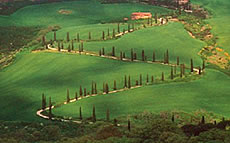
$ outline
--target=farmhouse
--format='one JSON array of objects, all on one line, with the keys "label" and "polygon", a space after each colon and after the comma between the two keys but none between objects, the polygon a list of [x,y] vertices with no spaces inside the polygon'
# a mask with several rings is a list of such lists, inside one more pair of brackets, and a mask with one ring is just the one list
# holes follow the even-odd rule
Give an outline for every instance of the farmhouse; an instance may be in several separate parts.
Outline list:
[{"label": "farmhouse", "polygon": [[145,19],[152,18],[152,14],[148,12],[134,12],[136,13],[132,13],[131,18],[132,20]]},{"label": "farmhouse", "polygon": [[189,3],[189,0],[175,0],[176,3],[177,1],[179,5],[183,5]]}]

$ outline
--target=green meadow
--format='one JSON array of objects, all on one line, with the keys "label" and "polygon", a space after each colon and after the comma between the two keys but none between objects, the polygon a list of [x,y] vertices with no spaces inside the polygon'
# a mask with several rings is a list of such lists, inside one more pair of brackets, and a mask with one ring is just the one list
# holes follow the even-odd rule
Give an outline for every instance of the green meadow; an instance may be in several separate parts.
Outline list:
[{"label": "green meadow", "polygon": [[230,90],[227,85],[230,83],[230,77],[216,70],[208,69],[205,75],[200,79],[194,81],[186,82],[180,82],[156,85],[147,86],[142,88],[116,93],[105,95],[100,95],[93,97],[88,98],[62,106],[53,110],[55,115],[59,115],[69,117],[79,118],[79,109],[81,106],[84,119],[92,116],[92,109],[94,104],[96,108],[96,116],[99,118],[105,119],[106,115],[106,110],[109,109],[111,117],[115,118],[118,116],[126,116],[145,111],[151,111],[149,112],[159,113],[162,111],[181,111],[190,112],[202,109],[216,114],[225,116],[230,118],[229,109],[230,105],[229,104],[230,96],[229,94]]}]

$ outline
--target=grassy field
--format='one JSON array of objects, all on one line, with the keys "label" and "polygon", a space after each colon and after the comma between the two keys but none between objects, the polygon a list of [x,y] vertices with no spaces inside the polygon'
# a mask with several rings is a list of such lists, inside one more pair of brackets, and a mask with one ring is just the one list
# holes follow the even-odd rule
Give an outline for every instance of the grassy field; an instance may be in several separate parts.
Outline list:
[{"label": "grassy field", "polygon": [[[179,56],[181,63],[185,63],[189,66],[191,57],[194,61],[195,66],[201,65],[202,61],[198,53],[205,43],[195,39],[192,39],[189,35],[186,30],[183,29],[183,25],[179,23],[169,23],[168,25],[162,26],[158,26],[139,30],[129,34],[125,35],[120,38],[116,40],[89,42],[84,43],[84,49],[88,51],[92,51],[97,52],[104,46],[106,53],[111,53],[113,45],[116,47],[116,53],[118,57],[121,51],[126,53],[127,57],[130,57],[130,50],[132,47],[136,53],[137,51],[137,56],[140,60],[141,56],[141,51],[144,50],[149,60],[151,60],[154,49],[156,53],[156,60],[163,60],[163,56],[167,49],[169,50],[170,60],[171,62],[176,63],[177,56]],[[66,33],[71,29],[64,29],[56,34],[63,38],[62,39],[66,37]],[[87,38],[89,29],[83,32],[84,37]],[[103,28],[98,31],[90,26],[95,32],[91,33],[100,33]],[[51,34],[47,36],[52,39],[53,34]],[[76,30],[73,30],[72,35],[77,35],[73,34]],[[82,29],[78,31],[83,31]],[[67,44],[65,47],[67,48]],[[109,26],[104,26],[107,27]],[[74,46],[77,47],[79,46]]]},{"label": "grassy field", "polygon": [[168,78],[171,68],[168,66],[156,64],[136,63],[123,62],[96,57],[72,54],[54,53],[33,53],[31,54],[21,53],[16,57],[16,61],[10,66],[0,71],[0,99],[1,103],[0,106],[2,110],[0,113],[1,119],[8,120],[29,120],[40,119],[35,117],[35,113],[38,108],[40,108],[41,98],[41,94],[44,93],[47,97],[51,96],[54,102],[60,102],[65,101],[67,88],[69,88],[71,97],[73,98],[76,91],[79,91],[80,85],[87,88],[87,92],[91,90],[91,84],[93,80],[97,83],[98,91],[101,92],[103,86],[103,82],[108,82],[110,89],[113,87],[113,81],[117,80],[117,88],[123,88],[124,75],[130,75],[134,85],[134,79],[139,79],[139,74],[143,74],[143,81],[145,81],[147,74],[156,76],[154,78],[160,78],[161,72],[165,72],[165,77]]},{"label": "grassy field", "polygon": [[230,40],[229,42],[230,36],[230,24],[229,26],[230,20],[230,1],[228,0],[201,0],[203,1],[197,0],[192,0],[192,2],[201,5],[206,8],[211,12],[213,17],[212,18],[207,20],[211,25],[213,27],[212,32],[217,35],[219,39],[218,40],[217,42],[219,46],[223,47],[224,49],[230,53]]},{"label": "grassy field", "polygon": [[190,82],[165,84],[149,86],[124,92],[107,95],[102,95],[85,99],[72,103],[63,106],[59,108],[54,109],[54,114],[59,115],[73,117],[79,117],[79,108],[81,105],[83,113],[83,117],[87,118],[92,115],[92,108],[94,104],[96,108],[96,114],[98,118],[105,118],[107,108],[110,109],[111,116],[114,118],[118,116],[125,115],[133,114],[145,111],[149,111],[158,113],[162,111],[183,111],[190,112],[196,110],[202,109],[222,115],[230,117],[229,110],[230,106],[228,102],[230,98],[229,94],[230,90],[226,85],[230,83],[230,77],[220,72],[214,70],[208,69],[206,75],[202,78],[198,80]]},{"label": "grassy field", "polygon": [[[11,25],[9,24],[20,26],[36,26],[34,25],[44,26],[57,25],[62,27],[75,26],[94,24],[101,23],[105,23],[117,21],[123,21],[123,17],[130,17],[132,12],[141,11],[149,11],[153,13],[157,12],[158,13],[168,13],[170,10],[163,8],[153,6],[137,4],[100,4],[99,2],[91,0],[81,0],[83,1],[67,2],[61,2],[49,4],[36,5],[32,6],[25,7],[17,11],[9,16],[0,16],[0,25],[2,26]],[[65,10],[71,13],[68,14],[62,14],[58,12],[61,10]]]}]

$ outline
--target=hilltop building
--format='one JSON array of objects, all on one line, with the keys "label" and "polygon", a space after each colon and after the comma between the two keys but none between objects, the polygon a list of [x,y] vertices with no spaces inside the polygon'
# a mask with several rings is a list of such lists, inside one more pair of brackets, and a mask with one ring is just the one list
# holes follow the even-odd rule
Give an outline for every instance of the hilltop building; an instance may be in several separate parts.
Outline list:
[{"label": "hilltop building", "polygon": [[152,18],[152,14],[148,12],[134,12],[136,13],[132,13],[131,18],[132,20],[145,19]]}]

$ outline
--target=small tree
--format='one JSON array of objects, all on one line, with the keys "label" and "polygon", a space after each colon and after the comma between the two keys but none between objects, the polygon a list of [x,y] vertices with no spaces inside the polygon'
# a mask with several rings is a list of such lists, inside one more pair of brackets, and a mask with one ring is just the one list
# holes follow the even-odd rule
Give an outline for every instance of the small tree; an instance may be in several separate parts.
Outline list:
[{"label": "small tree", "polygon": [[103,83],[103,93],[107,92],[106,91],[106,86],[104,81]]},{"label": "small tree", "polygon": [[61,49],[64,49],[64,44],[62,42],[61,47]]},{"label": "small tree", "polygon": [[84,45],[82,41],[81,43],[81,52],[85,51],[84,50]]},{"label": "small tree", "polygon": [[132,24],[132,26],[133,32],[135,30],[135,26],[133,22]]},{"label": "small tree", "polygon": [[154,76],[151,76],[151,82],[153,85],[154,81]]},{"label": "small tree", "polygon": [[67,32],[67,42],[71,41],[70,40],[69,32]]},{"label": "small tree", "polygon": [[164,72],[162,72],[162,78],[161,78],[163,82],[164,80]]},{"label": "small tree", "polygon": [[123,35],[124,35],[126,30],[123,28]]},{"label": "small tree", "polygon": [[105,50],[103,46],[102,51],[102,55],[105,55]]},{"label": "small tree", "polygon": [[88,37],[90,41],[91,39],[91,32],[89,32],[89,37]]},{"label": "small tree", "polygon": [[180,67],[180,77],[183,77],[183,64],[181,64]]},{"label": "small tree", "polygon": [[68,104],[70,101],[69,90],[68,88],[67,91],[67,97],[66,100]]},{"label": "small tree", "polygon": [[68,47],[68,52],[71,52],[71,49],[69,44]]},{"label": "small tree", "polygon": [[128,122],[128,131],[131,131],[131,124],[129,119]]},{"label": "small tree", "polygon": [[97,94],[97,84],[95,82],[94,86],[95,94]]},{"label": "small tree", "polygon": [[117,121],[118,123],[117,119],[114,119],[114,126],[117,126]]},{"label": "small tree", "polygon": [[145,54],[143,49],[142,52],[142,61],[145,61]]},{"label": "small tree", "polygon": [[78,100],[78,94],[79,93],[75,92],[75,99]]},{"label": "small tree", "polygon": [[205,68],[205,61],[203,60],[202,70],[206,69]]},{"label": "small tree", "polygon": [[123,55],[121,51],[120,53],[120,59],[122,62],[123,59]]},{"label": "small tree", "polygon": [[138,80],[136,80],[136,86],[140,85],[138,84]]},{"label": "small tree", "polygon": [[123,52],[123,58],[126,58],[125,52]]},{"label": "small tree", "polygon": [[137,60],[137,55],[138,54],[134,53],[134,60]]},{"label": "small tree", "polygon": [[42,108],[43,110],[46,109],[46,98],[43,92],[42,97]]},{"label": "small tree", "polygon": [[193,74],[194,69],[193,71],[193,60],[191,58],[191,71]]},{"label": "small tree", "polygon": [[87,96],[87,91],[85,87],[84,90],[84,96]]},{"label": "small tree", "polygon": [[117,32],[120,33],[120,24],[118,22],[117,28]]},{"label": "small tree", "polygon": [[200,66],[198,68],[199,72],[198,72],[200,76],[201,74],[201,67]]},{"label": "small tree", "polygon": [[130,32],[130,24],[128,24],[128,32]]},{"label": "small tree", "polygon": [[58,42],[58,51],[61,51],[60,42]]},{"label": "small tree", "polygon": [[45,46],[46,44],[46,37],[44,35],[42,38],[42,45]]},{"label": "small tree", "polygon": [[78,32],[77,35],[77,41],[80,42],[80,36]]},{"label": "small tree", "polygon": [[95,94],[94,93],[94,82],[92,80],[91,91],[91,95]]},{"label": "small tree", "polygon": [[115,30],[116,29],[113,29],[113,38],[117,37],[116,36],[115,33],[116,35]]},{"label": "small tree", "polygon": [[110,35],[110,29],[108,27],[107,34],[108,38]]},{"label": "small tree", "polygon": [[127,76],[125,75],[124,83],[124,87],[127,88]]},{"label": "small tree", "polygon": [[54,31],[54,41],[56,41],[56,31]]},{"label": "small tree", "polygon": [[177,65],[179,65],[180,64],[179,57],[177,57]]},{"label": "small tree", "polygon": [[167,48],[166,55],[166,63],[169,64],[169,53]]},{"label": "small tree", "polygon": [[172,114],[172,118],[171,119],[173,123],[175,120],[174,114]]},{"label": "small tree", "polygon": [[128,81],[128,87],[130,90],[131,86],[131,79],[129,74]]},{"label": "small tree", "polygon": [[116,84],[116,80],[114,80],[114,88],[112,89],[117,90]]},{"label": "small tree", "polygon": [[177,66],[174,66],[174,74],[177,74]]},{"label": "small tree", "polygon": [[51,97],[49,97],[49,111],[48,115],[49,119],[52,119],[52,104]]},{"label": "small tree", "polygon": [[149,75],[147,73],[146,80],[146,84],[150,83],[149,82]]},{"label": "small tree", "polygon": [[112,56],[115,56],[115,47],[113,45],[112,50]]},{"label": "small tree", "polygon": [[71,48],[73,51],[74,49],[74,41],[72,39]]},{"label": "small tree", "polygon": [[150,25],[150,18],[148,18],[147,21],[147,25]]},{"label": "small tree", "polygon": [[142,85],[142,74],[140,74],[140,85]]},{"label": "small tree", "polygon": [[81,85],[79,91],[80,96],[81,98],[83,94],[82,87]]},{"label": "small tree", "polygon": [[107,109],[106,116],[106,120],[109,121],[110,119],[110,114],[109,109]]},{"label": "small tree", "polygon": [[82,114],[82,110],[80,106],[79,111],[79,117],[81,121],[83,119]]},{"label": "small tree", "polygon": [[102,31],[102,39],[105,40],[105,33],[106,32]]},{"label": "small tree", "polygon": [[174,77],[173,70],[173,66],[171,66],[171,78],[173,81]]},{"label": "small tree", "polygon": [[133,61],[134,60],[133,55],[133,49],[131,49],[131,61]]},{"label": "small tree", "polygon": [[100,48],[99,52],[99,56],[101,56],[102,55],[101,50]]},{"label": "small tree", "polygon": [[110,93],[109,92],[109,87],[107,82],[106,84],[106,94]]},{"label": "small tree", "polygon": [[153,57],[152,61],[155,62],[156,61],[155,57],[156,59],[155,55],[155,51],[153,51]]},{"label": "small tree", "polygon": [[203,116],[202,115],[201,124],[205,124],[205,117]]},{"label": "small tree", "polygon": [[92,118],[93,122],[96,122],[96,116],[95,105],[93,105],[93,111]]},{"label": "small tree", "polygon": [[157,21],[158,17],[156,12],[154,17],[155,21],[155,24],[157,24]]}]

